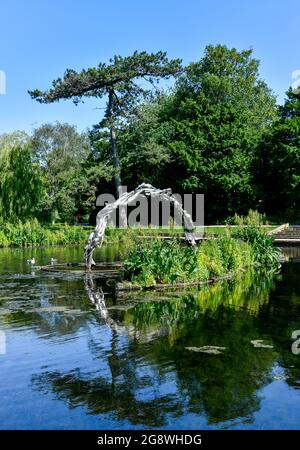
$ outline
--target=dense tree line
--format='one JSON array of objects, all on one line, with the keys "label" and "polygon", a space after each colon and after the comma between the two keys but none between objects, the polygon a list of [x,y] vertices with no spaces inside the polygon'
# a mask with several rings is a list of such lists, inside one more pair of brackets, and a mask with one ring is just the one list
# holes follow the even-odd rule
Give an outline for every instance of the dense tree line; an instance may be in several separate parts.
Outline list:
[{"label": "dense tree line", "polygon": [[[277,107],[275,96],[259,75],[259,62],[253,58],[251,50],[239,51],[218,45],[207,47],[202,59],[183,68],[179,60],[170,61],[162,51],[157,54],[136,53],[127,58],[115,57],[111,64],[81,72],[67,71],[63,79],[56,80],[49,92],[32,91],[30,95],[45,103],[71,97],[76,101],[85,96],[108,97],[107,109],[103,120],[85,133],[78,133],[73,126],[66,124],[46,124],[38,128],[29,136],[21,132],[0,136],[0,210],[2,219],[10,220],[38,217],[42,221],[74,221],[76,216],[84,221],[93,221],[97,192],[113,192],[121,183],[131,189],[141,182],[149,182],[158,187],[171,187],[175,193],[198,192],[205,193],[206,222],[221,222],[236,214],[246,214],[250,208],[259,210],[275,221],[300,221],[300,95],[289,89],[284,105]],[[170,76],[177,77],[171,89],[159,89],[156,81]],[[154,88],[145,87],[145,82]]]}]

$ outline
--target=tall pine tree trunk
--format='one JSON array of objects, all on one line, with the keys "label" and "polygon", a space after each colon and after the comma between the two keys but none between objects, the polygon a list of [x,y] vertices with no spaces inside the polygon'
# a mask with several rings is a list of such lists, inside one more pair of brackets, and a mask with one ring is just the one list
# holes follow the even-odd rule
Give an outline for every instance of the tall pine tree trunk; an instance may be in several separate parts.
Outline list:
[{"label": "tall pine tree trunk", "polygon": [[112,155],[113,164],[115,172],[114,177],[115,182],[115,186],[117,198],[120,196],[121,192],[120,193],[121,187],[121,169],[118,152],[116,140],[116,134],[114,118],[113,110],[114,100],[113,96],[114,96],[113,90],[110,90],[109,93],[108,110],[109,122],[110,132],[110,136]]}]

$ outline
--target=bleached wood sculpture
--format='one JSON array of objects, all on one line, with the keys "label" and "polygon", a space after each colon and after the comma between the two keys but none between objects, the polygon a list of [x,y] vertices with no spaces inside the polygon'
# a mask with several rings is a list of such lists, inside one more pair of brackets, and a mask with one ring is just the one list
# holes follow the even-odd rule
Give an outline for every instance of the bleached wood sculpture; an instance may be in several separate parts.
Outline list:
[{"label": "bleached wood sculpture", "polygon": [[157,197],[162,200],[167,200],[172,204],[177,213],[182,215],[184,226],[186,241],[191,245],[196,245],[195,237],[193,233],[194,225],[191,216],[182,207],[180,203],[172,193],[171,189],[165,189],[161,190],[156,188],[149,184],[143,183],[134,190],[130,192],[123,193],[116,201],[105,206],[97,215],[95,230],[89,236],[85,249],[85,259],[86,267],[89,271],[95,263],[93,259],[93,252],[96,247],[101,247],[108,221],[112,213],[118,208],[125,207],[142,195],[153,198]]}]

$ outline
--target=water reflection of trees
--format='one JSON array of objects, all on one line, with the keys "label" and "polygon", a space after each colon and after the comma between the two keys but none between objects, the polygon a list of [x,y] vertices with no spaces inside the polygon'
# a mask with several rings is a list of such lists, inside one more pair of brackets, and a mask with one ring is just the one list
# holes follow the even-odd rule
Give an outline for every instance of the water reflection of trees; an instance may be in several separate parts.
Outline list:
[{"label": "water reflection of trees", "polygon": [[[167,394],[158,396],[148,400],[137,398],[136,394],[139,388],[142,388],[141,381],[136,379],[131,371],[129,378],[126,373],[132,362],[130,357],[130,361],[123,360],[124,364],[128,363],[127,369],[124,375],[119,371],[119,380],[116,379],[114,383],[103,377],[96,377],[92,379],[87,379],[77,374],[69,374],[63,375],[58,372],[53,372],[45,374],[33,380],[36,387],[43,391],[50,389],[54,392],[58,399],[67,401],[72,408],[83,405],[87,407],[88,413],[93,414],[113,414],[117,420],[126,420],[133,424],[151,427],[159,427],[164,425],[166,415],[171,414],[182,414],[182,408],[180,403],[174,395]],[[125,376],[121,380],[121,375]]]},{"label": "water reflection of trees", "polygon": [[[275,290],[267,303],[260,313],[260,321],[261,331],[267,335],[272,336],[273,342],[279,354],[278,362],[284,369],[286,377],[286,383],[295,388],[300,388],[300,355],[294,355],[291,350],[291,346],[293,341],[291,337],[294,330],[300,330],[300,285],[299,281],[300,265],[300,259],[284,265],[282,271],[282,282],[278,282]],[[300,256],[300,249],[293,248],[289,250],[289,254]]]},{"label": "water reflection of trees", "polygon": [[[111,302],[107,305],[101,290],[93,280],[86,279],[86,287],[89,298],[96,305],[101,317],[111,329],[111,350],[106,356],[111,377],[103,376],[99,373],[87,374],[76,371],[67,373],[49,372],[35,378],[34,385],[41,390],[52,390],[58,398],[68,401],[70,407],[85,405],[91,414],[113,414],[117,420],[126,420],[135,425],[154,427],[164,427],[170,418],[190,413],[206,415],[209,424],[239,419],[250,420],[260,404],[258,390],[270,381],[271,368],[277,356],[273,350],[261,351],[253,348],[249,341],[260,337],[260,311],[266,307],[270,290],[273,286],[273,279],[265,276],[259,281],[257,276],[254,283],[250,273],[242,279],[229,283],[220,283],[208,288],[181,293],[158,294],[149,299],[149,294],[129,297],[133,307],[128,309],[126,297],[116,303]],[[227,348],[223,354],[218,356],[189,352],[185,346],[219,345]],[[119,345],[120,336],[127,334],[127,344]],[[97,353],[97,346],[90,346],[98,358],[103,358],[103,353]],[[165,383],[171,383],[171,392],[165,391]]]}]

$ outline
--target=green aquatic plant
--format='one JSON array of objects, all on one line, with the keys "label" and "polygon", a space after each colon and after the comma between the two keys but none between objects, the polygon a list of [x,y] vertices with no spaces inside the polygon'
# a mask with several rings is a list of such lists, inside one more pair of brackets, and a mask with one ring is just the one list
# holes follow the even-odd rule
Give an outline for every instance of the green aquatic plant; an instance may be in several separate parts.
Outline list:
[{"label": "green aquatic plant", "polygon": [[145,286],[153,285],[159,283],[169,283],[193,281],[206,281],[210,278],[224,276],[232,273],[236,273],[244,267],[253,265],[253,256],[251,246],[245,242],[237,241],[229,237],[224,236],[218,239],[203,242],[198,249],[187,246],[175,239],[169,240],[155,239],[142,241],[137,239],[130,242],[130,247],[124,262],[125,272],[125,278],[133,283]]},{"label": "green aquatic plant", "polygon": [[232,238],[238,239],[249,244],[252,248],[255,264],[262,267],[269,268],[276,268],[278,265],[279,250],[274,246],[273,239],[264,232],[258,227],[254,225],[249,225],[247,226],[241,226],[236,229],[232,234]]},{"label": "green aquatic plant", "polygon": [[244,227],[238,229],[233,236],[224,236],[202,242],[198,248],[192,248],[185,245],[177,239],[165,240],[156,238],[144,241],[136,237],[128,241],[128,245],[124,263],[125,271],[125,279],[144,287],[157,284],[170,284],[178,282],[207,281],[211,279],[233,275],[252,267],[263,267],[268,270],[278,267],[278,252],[273,246],[272,239],[256,228],[250,227]]},{"label": "green aquatic plant", "polygon": [[206,241],[201,244],[198,253],[198,266],[200,273],[206,272],[206,278],[226,275],[230,273],[235,273],[248,266],[253,265],[252,249],[249,245],[243,242],[239,242],[229,237],[223,236],[217,239]]},{"label": "green aquatic plant", "polygon": [[158,283],[173,283],[177,281],[184,281],[196,278],[197,270],[197,254],[193,248],[182,244],[179,240],[164,240],[155,238],[150,240],[140,241],[136,240],[130,249],[127,257],[124,262],[125,274],[131,281],[139,283],[146,286]]}]

